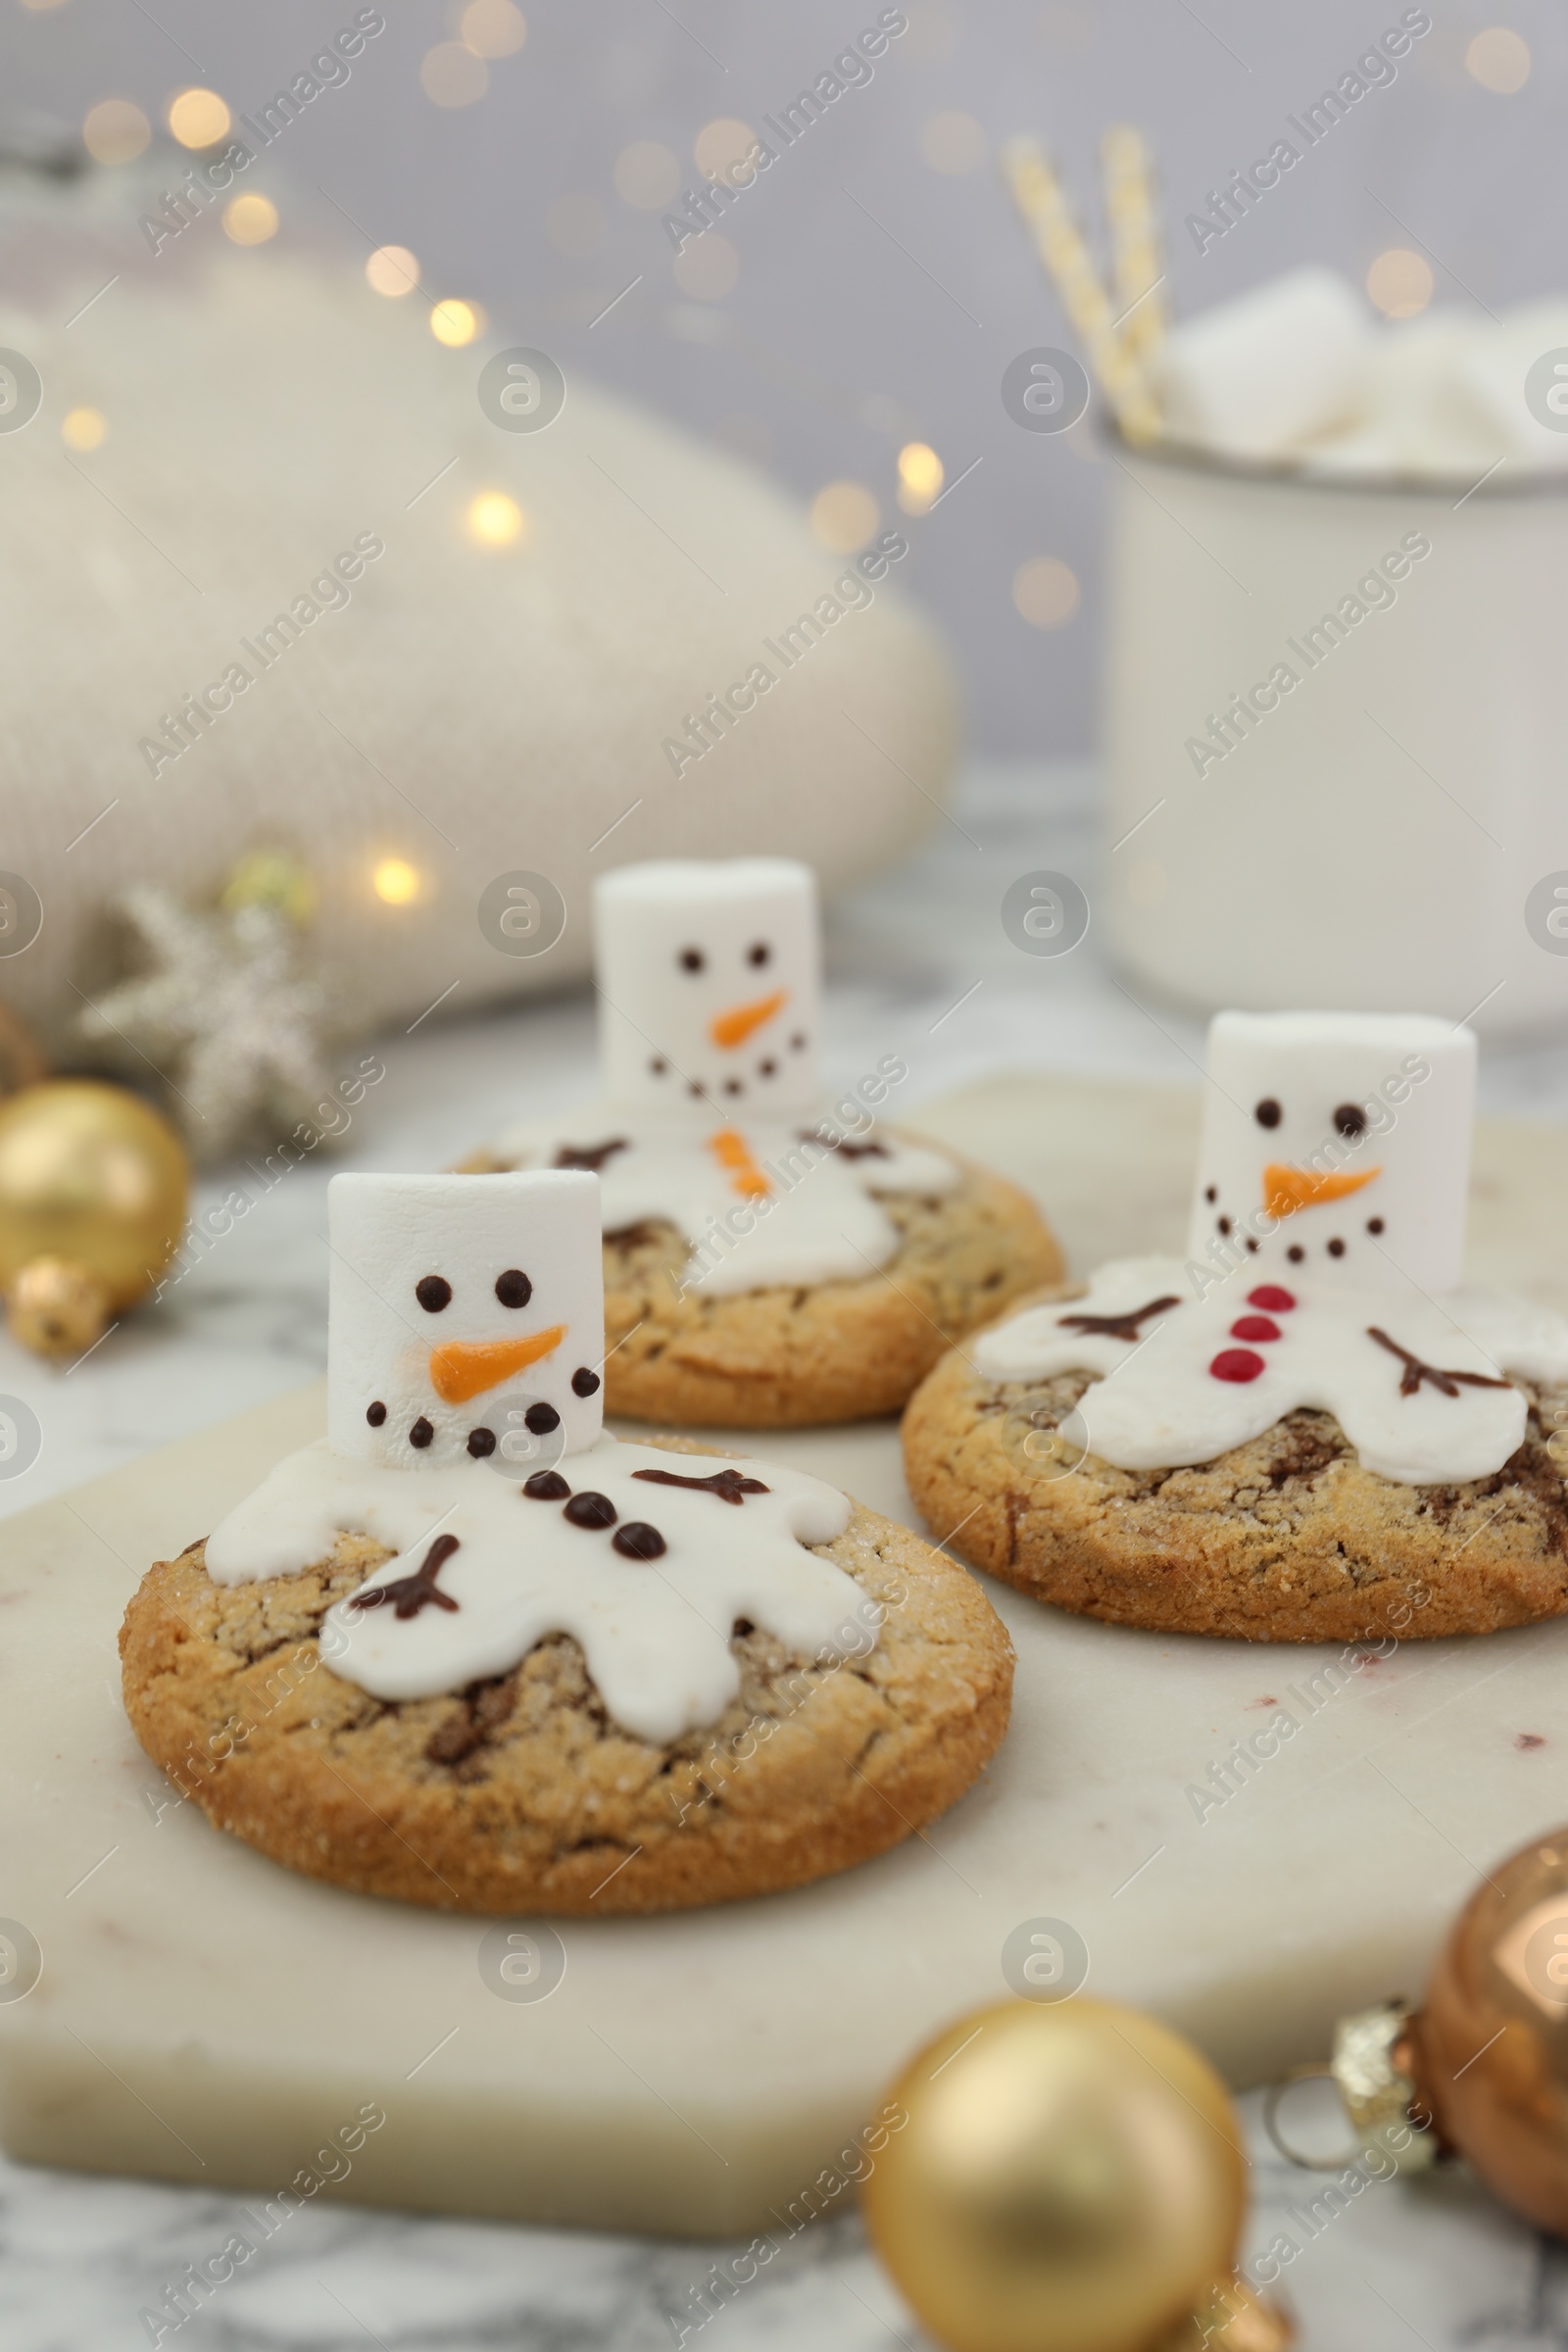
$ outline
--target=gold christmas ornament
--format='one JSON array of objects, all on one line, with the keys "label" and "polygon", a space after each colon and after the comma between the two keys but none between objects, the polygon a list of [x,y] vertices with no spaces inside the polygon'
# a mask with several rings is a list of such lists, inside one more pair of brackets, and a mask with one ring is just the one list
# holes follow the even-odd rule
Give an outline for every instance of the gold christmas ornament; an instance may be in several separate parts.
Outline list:
[{"label": "gold christmas ornament", "polygon": [[[1368,2150],[1387,2150],[1401,2172],[1422,2169],[1440,2155],[1460,2153],[1494,2194],[1544,2231],[1568,2236],[1568,1827],[1528,1844],[1492,1872],[1459,1915],[1440,1955],[1420,2010],[1399,1999],[1340,2022],[1330,2063],[1298,2069],[1295,2075],[1329,2074],[1339,2088],[1357,2137],[1350,2154],[1316,2162],[1316,2169],[1336,2169]],[[1267,2116],[1277,2146],[1295,2162],[1306,2162],[1281,2138],[1271,2110]]]},{"label": "gold christmas ornament", "polygon": [[78,1353],[101,1334],[110,1316],[133,1304],[171,1262],[183,1233],[189,1190],[189,1164],[179,1140],[159,1113],[125,1090],[96,1081],[64,1078],[33,1086],[0,1103],[0,1289],[15,1337],[45,1353]]},{"label": "gold christmas ornament", "polygon": [[[1279,2319],[1230,2277],[1245,2205],[1246,2159],[1238,2121],[1219,2076],[1189,2042],[1142,2012],[1079,1997],[1052,2004],[1008,2003],[965,2017],[919,2053],[888,2094],[908,2119],[890,2138],[861,2191],[865,2220],[875,2249],[925,2328],[951,2352],[1152,2352],[1212,2340],[1235,2352],[1275,2352],[1290,2339]],[[1205,2315],[1229,2331],[1203,2337]]]},{"label": "gold christmas ornament", "polygon": [[24,1265],[3,1292],[7,1326],[14,1339],[34,1352],[48,1357],[74,1358],[90,1348],[106,1327],[111,1309],[109,1285],[82,1265],[53,1256],[37,1258]]}]

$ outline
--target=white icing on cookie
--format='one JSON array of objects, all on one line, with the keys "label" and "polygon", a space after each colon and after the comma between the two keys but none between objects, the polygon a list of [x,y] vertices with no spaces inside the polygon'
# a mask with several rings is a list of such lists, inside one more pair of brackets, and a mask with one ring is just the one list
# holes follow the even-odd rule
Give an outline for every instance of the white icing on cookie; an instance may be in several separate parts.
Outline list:
[{"label": "white icing on cookie", "polygon": [[[1003,1322],[968,1347],[976,1370],[995,1381],[1031,1381],[1078,1369],[1101,1374],[1076,1408],[1089,1451],[1119,1468],[1141,1470],[1203,1463],[1259,1436],[1297,1408],[1332,1412],[1366,1468],[1401,1484],[1459,1483],[1498,1471],[1525,1438],[1527,1400],[1516,1387],[1489,1385],[1513,1375],[1538,1383],[1568,1380],[1568,1319],[1501,1294],[1455,1288],[1431,1299],[1411,1285],[1355,1291],[1258,1274],[1251,1265],[1196,1301],[1189,1269],[1177,1258],[1112,1260],[1095,1274],[1085,1298],[1035,1306]],[[1084,1318],[1123,1323],[1119,1330],[1085,1330]]]},{"label": "white icing on cookie", "polygon": [[[420,1699],[510,1671],[540,1640],[557,1633],[574,1636],[609,1713],[630,1734],[659,1745],[719,1717],[741,1688],[729,1639],[739,1617],[774,1635],[794,1653],[814,1660],[860,1654],[873,1645],[880,1612],[849,1575],[804,1547],[832,1542],[847,1527],[853,1506],[841,1492],[811,1477],[767,1463],[683,1455],[603,1437],[588,1450],[566,1456],[558,1473],[577,1495],[602,1494],[614,1509],[614,1525],[580,1526],[564,1517],[564,1498],[535,1499],[486,1464],[460,1459],[421,1473],[339,1457],[322,1442],[290,1455],[216,1528],[206,1546],[207,1573],[220,1585],[234,1585],[298,1572],[328,1555],[339,1531],[362,1533],[397,1553],[323,1620],[321,1653],[333,1672],[384,1700]],[[365,1606],[363,1593],[419,1578],[434,1544],[450,1536],[457,1546],[422,1577],[440,1595],[401,1618],[394,1605]],[[612,1540],[630,1522],[655,1528],[665,1547],[654,1557],[624,1556]],[[761,1483],[733,1503],[718,1493],[663,1483],[670,1477]]]},{"label": "white icing on cookie", "polygon": [[1404,1278],[1434,1294],[1461,1283],[1477,1045],[1473,1033],[1430,1016],[1294,1012],[1258,1014],[1228,1011],[1216,1015],[1208,1032],[1202,1125],[1189,1243],[1194,1257],[1247,1251],[1258,1273],[1335,1286],[1384,1288]]},{"label": "white icing on cookie", "polygon": [[470,1452],[491,1451],[515,1421],[572,1450],[595,1444],[602,1428],[603,1287],[597,1182],[583,1172],[534,1172],[480,1176],[345,1173],[329,1183],[328,1441],[338,1455],[426,1471]]},{"label": "white icing on cookie", "polygon": [[[543,1169],[564,1154],[595,1162],[600,1172],[604,1230],[610,1234],[645,1222],[669,1222],[688,1239],[696,1260],[687,1280],[710,1295],[730,1295],[768,1287],[858,1279],[889,1262],[901,1243],[897,1227],[878,1203],[878,1196],[905,1193],[941,1198],[957,1186],[961,1171],[946,1154],[882,1128],[828,1149],[812,1121],[725,1123],[675,1109],[664,1114],[602,1102],[564,1120],[522,1122],[502,1134],[492,1147],[498,1156]],[[818,1105],[823,1134],[832,1133],[829,1113]]]},{"label": "white icing on cookie", "polygon": [[599,878],[594,894],[596,966],[606,1093],[620,1102],[657,1108],[691,1102],[723,1111],[745,1107],[771,1117],[807,1109],[817,1095],[820,951],[815,878],[809,866],[785,858],[744,858],[728,860],[657,860],[615,869]]}]

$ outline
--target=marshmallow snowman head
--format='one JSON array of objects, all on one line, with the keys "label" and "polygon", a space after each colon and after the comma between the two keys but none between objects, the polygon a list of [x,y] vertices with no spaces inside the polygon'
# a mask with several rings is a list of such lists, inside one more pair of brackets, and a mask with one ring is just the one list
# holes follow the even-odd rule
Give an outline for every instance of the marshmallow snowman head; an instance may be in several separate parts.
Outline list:
[{"label": "marshmallow snowman head", "polygon": [[759,857],[720,861],[658,860],[611,871],[595,890],[596,965],[601,1001],[601,1037],[606,1090],[616,1103],[684,1107],[703,1118],[803,1112],[816,1107],[820,954],[814,875],[805,863]]},{"label": "marshmallow snowman head", "polygon": [[329,1184],[328,1443],[333,1453],[414,1470],[498,1455],[527,1476],[528,1458],[581,1450],[601,1436],[604,1314],[599,1180],[583,1172],[554,1170],[487,1175],[340,1173]]},{"label": "marshmallow snowman head", "polygon": [[1343,1287],[1396,1288],[1404,1280],[1436,1294],[1461,1283],[1476,1059],[1475,1035],[1438,1019],[1412,1015],[1224,1011],[1210,1023],[1199,1170],[1189,1238],[1194,1257],[1241,1251],[1261,1271]]}]

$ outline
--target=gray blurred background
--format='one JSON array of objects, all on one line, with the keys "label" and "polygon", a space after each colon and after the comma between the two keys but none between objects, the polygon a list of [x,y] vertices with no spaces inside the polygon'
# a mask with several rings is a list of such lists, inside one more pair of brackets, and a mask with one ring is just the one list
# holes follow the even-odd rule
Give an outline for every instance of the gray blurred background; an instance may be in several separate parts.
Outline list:
[{"label": "gray blurred background", "polygon": [[[535,342],[767,466],[808,500],[834,482],[859,483],[896,521],[901,446],[925,443],[941,458],[947,489],[933,510],[906,522],[914,554],[903,576],[945,622],[960,657],[971,745],[993,753],[1077,752],[1094,736],[1105,466],[1088,426],[1058,437],[1019,431],[1002,409],[998,383],[1018,351],[1073,338],[998,181],[997,145],[1021,129],[1046,138],[1098,235],[1098,138],[1117,119],[1142,126],[1159,157],[1171,225],[1170,291],[1182,316],[1305,260],[1327,260],[1358,280],[1391,246],[1425,256],[1438,301],[1496,308],[1562,285],[1560,223],[1568,176],[1560,115],[1568,33],[1561,8],[1504,0],[1506,41],[1471,46],[1500,21],[1482,6],[1441,7],[1389,86],[1371,91],[1247,219],[1200,255],[1181,221],[1405,13],[1399,0],[1327,0],[1301,14],[1224,0],[994,0],[968,7],[915,0],[869,82],[847,91],[733,208],[723,227],[676,257],[658,209],[661,189],[700,186],[697,142],[715,121],[761,126],[883,12],[810,0],[777,11],[715,0],[523,0],[526,40],[486,64],[453,53],[462,0],[385,0],[386,28],[245,178],[278,206],[282,237],[368,253],[375,243],[409,247],[428,294],[482,303],[491,342]],[[212,11],[193,0],[0,1],[0,105],[14,122],[51,117],[74,128],[105,97],[131,98],[161,133],[171,96],[194,82],[218,90],[237,113],[265,104],[356,11],[357,0],[275,0],[264,11]],[[189,159],[168,145],[172,180]]]}]

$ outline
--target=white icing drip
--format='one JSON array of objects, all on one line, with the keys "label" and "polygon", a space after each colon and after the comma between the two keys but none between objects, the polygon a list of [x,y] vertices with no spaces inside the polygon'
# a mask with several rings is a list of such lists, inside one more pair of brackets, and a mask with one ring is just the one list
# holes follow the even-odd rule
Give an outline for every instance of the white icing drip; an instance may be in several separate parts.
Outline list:
[{"label": "white icing drip", "polygon": [[[339,1532],[361,1533],[395,1550],[361,1591],[415,1575],[438,1534],[459,1538],[435,1581],[457,1611],[429,1604],[403,1621],[389,1604],[367,1610],[339,1601],[322,1623],[322,1656],[335,1673],[384,1700],[420,1699],[507,1672],[549,1634],[573,1635],[610,1714],[631,1734],[659,1745],[719,1717],[741,1688],[729,1638],[736,1618],[748,1618],[805,1658],[843,1657],[871,1647],[879,1613],[849,1575],[803,1547],[832,1542],[848,1525],[853,1505],[839,1490],[774,1464],[686,1456],[607,1437],[560,1465],[574,1493],[600,1492],[615,1505],[618,1524],[639,1520],[658,1528],[668,1548],[650,1562],[623,1557],[612,1548],[613,1527],[587,1530],[564,1520],[562,1502],[528,1498],[515,1481],[475,1462],[413,1471],[333,1455],[322,1441],[288,1456],[208,1538],[206,1567],[215,1583],[231,1586],[298,1572],[329,1555]],[[730,1468],[766,1486],[735,1506],[716,1495],[634,1478],[648,1468],[699,1478]]]},{"label": "white icing drip", "polygon": [[[1414,1485],[1470,1481],[1498,1471],[1524,1439],[1528,1406],[1520,1391],[1460,1384],[1451,1397],[1424,1379],[1414,1395],[1401,1395],[1402,1362],[1368,1334],[1373,1326],[1432,1368],[1542,1382],[1568,1380],[1568,1319],[1502,1294],[1460,1288],[1430,1298],[1416,1289],[1349,1291],[1243,1271],[1197,1302],[1182,1260],[1152,1257],[1113,1261],[1097,1271],[1085,1298],[1032,1307],[970,1343],[970,1359],[984,1376],[1001,1381],[1036,1380],[1081,1368],[1101,1375],[1078,1405],[1090,1452],[1122,1469],[1152,1469],[1203,1463],[1260,1435],[1294,1410],[1307,1406],[1333,1413],[1365,1467],[1392,1480]],[[1064,1317],[1124,1315],[1170,1294],[1180,1302],[1141,1321],[1139,1341],[1081,1332]],[[1208,1367],[1217,1354],[1243,1348],[1263,1360],[1262,1372],[1245,1383],[1216,1378]],[[1251,1304],[1247,1294],[1267,1284],[1290,1291],[1295,1308],[1273,1311]],[[1233,1336],[1233,1323],[1261,1313],[1279,1327],[1278,1340]]]},{"label": "white icing drip", "polygon": [[[549,1167],[562,1148],[591,1150],[617,1138],[626,1146],[607,1155],[600,1166],[604,1228],[609,1233],[645,1221],[670,1222],[709,1263],[687,1279],[709,1295],[732,1295],[764,1288],[855,1279],[888,1263],[899,1248],[899,1231],[877,1201],[880,1195],[909,1193],[942,1197],[960,1182],[960,1169],[944,1152],[878,1128],[858,1146],[824,1152],[803,1141],[811,1121],[729,1123],[720,1113],[657,1112],[600,1102],[564,1121],[519,1123],[499,1136],[493,1148],[498,1157],[531,1168]],[[771,1183],[771,1193],[760,1201],[736,1188],[735,1171],[720,1159],[710,1139],[725,1129],[741,1136],[750,1156]],[[733,1239],[721,1222],[736,1211],[754,1213],[752,1229]]]}]

